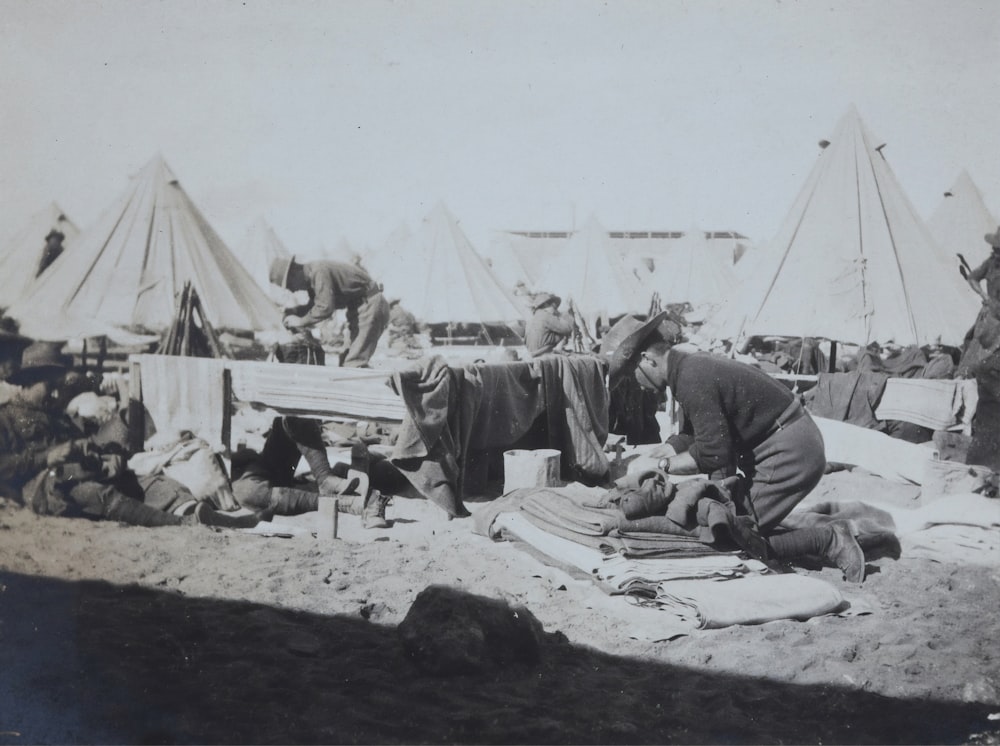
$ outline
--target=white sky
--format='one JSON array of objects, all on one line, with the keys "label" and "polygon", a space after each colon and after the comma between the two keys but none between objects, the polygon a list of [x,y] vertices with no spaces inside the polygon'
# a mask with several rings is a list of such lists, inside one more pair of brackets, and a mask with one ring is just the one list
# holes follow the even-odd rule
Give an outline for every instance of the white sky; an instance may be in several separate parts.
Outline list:
[{"label": "white sky", "polygon": [[1000,6],[996,0],[734,0],[408,1],[50,0],[0,0],[0,236],[8,236],[53,199],[84,229],[125,190],[128,177],[160,151],[211,223],[235,249],[254,219],[264,216],[292,251],[310,255],[345,236],[357,246],[378,246],[403,219],[413,228],[438,200],[444,200],[476,246],[484,250],[497,229],[564,229],[594,213],[608,229],[739,230],[761,244],[775,233],[816,157],[818,140],[827,136],[852,102],[873,134],[889,143],[884,153],[919,212],[928,217],[963,167],[968,170],[994,213],[1000,213]]}]

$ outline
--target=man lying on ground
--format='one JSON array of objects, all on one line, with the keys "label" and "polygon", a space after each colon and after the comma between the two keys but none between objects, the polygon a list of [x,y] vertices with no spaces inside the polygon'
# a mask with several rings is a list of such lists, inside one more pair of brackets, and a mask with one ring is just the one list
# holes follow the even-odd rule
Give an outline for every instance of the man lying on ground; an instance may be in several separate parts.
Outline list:
[{"label": "man lying on ground", "polygon": [[[112,444],[100,445],[83,434],[60,406],[59,388],[69,369],[68,361],[52,343],[35,342],[23,351],[20,368],[7,377],[7,382],[20,388],[12,400],[0,406],[0,495],[30,507],[38,514],[113,520],[140,526],[208,525],[233,528],[252,527],[261,519],[258,515],[232,516],[217,512],[206,503],[199,501],[191,515],[179,516],[146,503],[146,493],[135,476],[125,468],[125,454]],[[156,497],[168,505],[174,503],[177,494],[162,492],[184,490],[178,483],[169,484],[160,479]]]}]

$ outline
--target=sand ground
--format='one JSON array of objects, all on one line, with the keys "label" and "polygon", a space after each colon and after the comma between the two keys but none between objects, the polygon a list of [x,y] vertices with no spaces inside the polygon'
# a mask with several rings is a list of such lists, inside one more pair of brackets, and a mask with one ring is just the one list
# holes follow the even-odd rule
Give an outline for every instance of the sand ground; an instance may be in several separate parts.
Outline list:
[{"label": "sand ground", "polygon": [[[392,528],[364,531],[354,516],[341,516],[338,540],[317,540],[318,513],[289,521],[290,538],[266,537],[198,527],[149,529],[35,515],[9,504],[0,511],[0,743],[1000,743],[1000,563],[933,560],[909,556],[872,563],[863,586],[850,586],[832,569],[809,571],[839,587],[865,614],[698,631],[666,643],[632,639],[626,617],[603,604],[591,584],[545,566],[511,544],[474,535],[470,520],[451,520],[427,501],[397,498],[388,510]],[[446,678],[425,676],[406,655],[395,631],[419,591],[435,582],[525,605],[550,632],[562,631],[568,642],[546,644],[541,665]],[[905,505],[917,491],[873,477],[845,472],[825,476],[814,499],[886,499]],[[659,612],[627,608],[624,614]]]}]

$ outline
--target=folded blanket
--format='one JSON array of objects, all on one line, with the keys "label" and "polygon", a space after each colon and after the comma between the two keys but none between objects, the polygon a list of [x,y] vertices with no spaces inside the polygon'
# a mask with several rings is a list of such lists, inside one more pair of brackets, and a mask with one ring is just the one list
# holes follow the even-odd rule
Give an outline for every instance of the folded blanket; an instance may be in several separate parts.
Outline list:
[{"label": "folded blanket", "polygon": [[660,583],[658,596],[652,603],[683,618],[694,620],[700,629],[712,629],[741,624],[757,624],[780,619],[805,619],[838,611],[847,605],[839,591],[829,583],[818,578],[789,574],[776,575],[755,575],[727,581],[682,580]]},{"label": "folded blanket", "polygon": [[884,392],[874,415],[880,420],[902,420],[935,430],[944,430],[962,423],[970,425],[975,412],[978,393],[976,381],[962,379],[938,380],[893,378],[887,381]]}]

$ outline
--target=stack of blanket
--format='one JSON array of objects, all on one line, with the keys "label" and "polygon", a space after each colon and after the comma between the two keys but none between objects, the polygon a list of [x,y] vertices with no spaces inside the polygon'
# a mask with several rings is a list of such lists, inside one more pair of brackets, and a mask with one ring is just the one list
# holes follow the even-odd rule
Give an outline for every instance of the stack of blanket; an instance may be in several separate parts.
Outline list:
[{"label": "stack of blanket", "polygon": [[[607,593],[624,596],[631,603],[665,613],[663,627],[712,628],[787,618],[802,619],[843,609],[845,602],[838,590],[821,579],[787,574],[771,574],[766,565],[735,550],[721,551],[691,535],[706,531],[706,525],[687,530],[678,525],[666,532],[629,529],[631,522],[613,502],[616,492],[574,484],[563,488],[536,488],[517,490],[475,512],[476,531],[489,537],[523,542],[555,564],[578,570],[594,580]],[[662,515],[657,527],[668,528],[668,519]],[[711,537],[711,530],[700,535]]]}]

